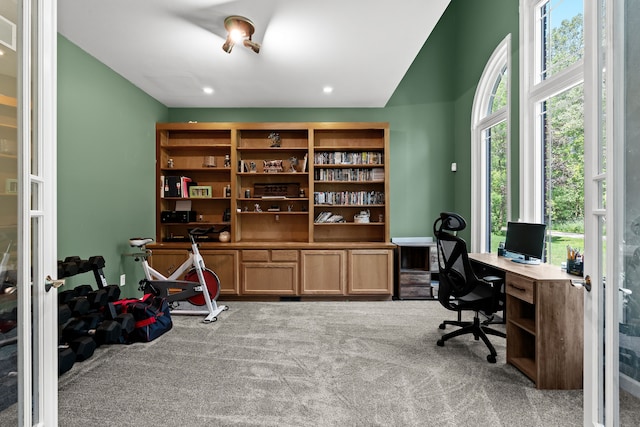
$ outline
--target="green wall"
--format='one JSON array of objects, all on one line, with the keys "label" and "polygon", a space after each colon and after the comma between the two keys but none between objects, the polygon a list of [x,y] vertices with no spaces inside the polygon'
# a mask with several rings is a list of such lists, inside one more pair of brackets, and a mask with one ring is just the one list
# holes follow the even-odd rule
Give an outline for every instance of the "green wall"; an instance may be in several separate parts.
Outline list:
[{"label": "green wall", "polygon": [[[519,46],[519,7],[517,1],[505,0],[485,0],[481,2],[466,0],[454,0],[451,5],[456,7],[455,56],[454,69],[456,73],[452,97],[455,118],[454,137],[455,160],[458,164],[458,171],[455,175],[455,209],[468,219],[471,215],[471,154],[470,150],[472,105],[477,85],[486,64],[498,44],[510,33],[511,37],[511,123],[512,177],[518,177],[519,110],[518,106]],[[517,217],[518,184],[517,180],[512,182],[512,204],[513,214]],[[470,227],[460,234],[466,239],[470,239]]]},{"label": "green wall", "polygon": [[[210,121],[215,122],[294,121],[381,121],[390,123],[391,133],[390,164],[391,236],[413,236],[430,235],[433,221],[441,210],[455,210],[470,218],[470,127],[471,107],[475,88],[486,63],[496,46],[508,33],[512,33],[513,61],[512,105],[517,106],[518,2],[511,0],[453,0],[386,106],[382,108],[295,109],[265,108],[209,109],[166,108],[61,36],[58,43],[58,100],[59,206],[58,257],[104,255],[107,261],[107,280],[115,284],[121,274],[126,272],[131,294],[140,275],[139,267],[121,254],[129,251],[126,242],[129,237],[154,234],[155,182],[154,126],[156,122]],[[513,109],[512,143],[518,144],[517,107]],[[458,162],[458,172],[450,172],[450,162]],[[94,280],[87,276],[84,281]]]},{"label": "green wall", "polygon": [[[119,274],[126,273],[128,283],[136,283],[141,277],[140,267],[122,254],[131,251],[126,242],[130,237],[155,235],[155,122],[168,120],[168,109],[60,35],[58,39],[58,188],[58,260],[75,255],[85,258],[95,255],[103,255],[106,261],[105,274],[109,283],[119,283]],[[67,289],[81,283],[96,284],[92,274],[84,273],[69,279]],[[126,293],[133,292],[131,285]]]}]

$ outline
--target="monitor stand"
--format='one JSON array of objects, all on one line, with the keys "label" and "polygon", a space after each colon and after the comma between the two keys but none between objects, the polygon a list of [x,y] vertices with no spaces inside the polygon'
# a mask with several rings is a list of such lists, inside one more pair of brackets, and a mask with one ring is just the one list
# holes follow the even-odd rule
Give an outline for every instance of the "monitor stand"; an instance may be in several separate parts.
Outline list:
[{"label": "monitor stand", "polygon": [[517,263],[531,265],[537,265],[541,263],[541,261],[540,259],[532,258],[527,259],[517,258],[512,258],[511,261]]}]

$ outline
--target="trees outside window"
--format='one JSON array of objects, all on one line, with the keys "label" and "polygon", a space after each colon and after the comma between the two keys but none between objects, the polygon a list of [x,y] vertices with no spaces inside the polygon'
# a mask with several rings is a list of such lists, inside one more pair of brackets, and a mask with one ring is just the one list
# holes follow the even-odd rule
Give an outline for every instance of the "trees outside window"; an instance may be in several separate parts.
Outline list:
[{"label": "trees outside window", "polygon": [[584,133],[583,58],[584,54],[583,15],[583,0],[555,0],[543,1],[521,0],[521,8],[524,12],[521,37],[525,40],[522,64],[522,81],[524,86],[521,113],[521,135],[520,220],[546,223],[548,232],[546,251],[547,261],[557,265],[566,260],[566,245],[583,249],[584,217]]}]

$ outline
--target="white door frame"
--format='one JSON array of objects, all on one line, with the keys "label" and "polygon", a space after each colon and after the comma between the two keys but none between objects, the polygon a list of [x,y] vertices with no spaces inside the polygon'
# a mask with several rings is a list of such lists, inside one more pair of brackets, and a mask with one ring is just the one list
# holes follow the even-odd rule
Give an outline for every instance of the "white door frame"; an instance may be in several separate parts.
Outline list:
[{"label": "white door frame", "polygon": [[[623,258],[621,240],[624,225],[622,208],[624,183],[623,153],[624,147],[624,38],[624,0],[599,0],[595,2],[585,1],[585,238],[585,257],[591,261],[585,264],[585,274],[590,276],[592,285],[591,292],[585,292],[584,347],[584,427],[601,426],[619,426],[619,338],[617,310]],[[602,225],[606,225],[607,252],[605,257],[602,253]],[[606,207],[602,204],[601,182],[606,182]],[[604,155],[608,166],[604,172],[600,166]],[[604,92],[603,96],[603,70],[606,70]],[[602,46],[603,37],[607,41],[606,46]],[[607,287],[603,286],[605,275]],[[603,148],[603,137],[606,144]]]},{"label": "white door frame", "polygon": [[23,0],[18,3],[20,9],[18,69],[18,137],[20,149],[18,171],[19,176],[18,213],[18,283],[19,300],[18,343],[18,425],[58,426],[58,409],[57,292],[55,288],[46,289],[45,278],[48,274],[55,279],[57,272],[56,161],[56,142],[57,32],[57,0]]}]

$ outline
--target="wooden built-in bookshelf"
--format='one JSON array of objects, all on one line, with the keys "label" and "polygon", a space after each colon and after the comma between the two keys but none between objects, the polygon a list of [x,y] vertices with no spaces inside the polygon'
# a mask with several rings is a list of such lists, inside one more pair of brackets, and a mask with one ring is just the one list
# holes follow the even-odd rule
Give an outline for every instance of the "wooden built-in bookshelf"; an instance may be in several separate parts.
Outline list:
[{"label": "wooden built-in bookshelf", "polygon": [[[157,164],[156,242],[152,262],[156,266],[163,263],[163,251],[185,249],[189,228],[210,226],[231,232],[230,242],[220,243],[214,233],[209,240],[201,240],[201,249],[205,256],[223,255],[224,260],[211,258],[211,263],[228,272],[231,284],[223,285],[223,294],[284,296],[297,295],[375,295],[389,297],[392,291],[393,255],[389,234],[389,127],[387,123],[342,122],[338,123],[301,122],[297,123],[158,123],[156,128]],[[166,192],[168,178],[188,178],[181,185],[202,190],[194,197],[184,190],[180,195]],[[183,222],[166,222],[167,212],[183,209],[186,203],[194,213]],[[335,276],[336,283],[321,285],[307,272],[320,269],[330,269],[319,276]],[[360,283],[369,262],[382,263],[382,268],[371,265],[370,269],[378,278],[371,284]],[[332,222],[320,221],[326,214],[334,217]],[[268,283],[254,283],[257,277],[266,278]]]}]

